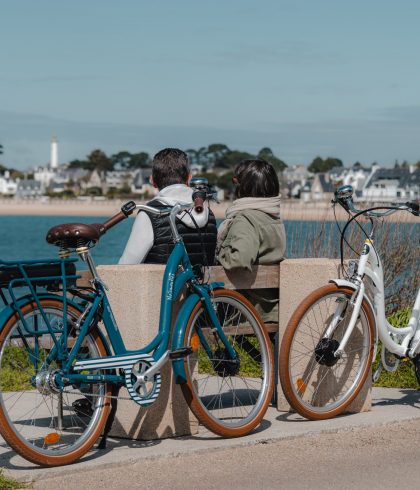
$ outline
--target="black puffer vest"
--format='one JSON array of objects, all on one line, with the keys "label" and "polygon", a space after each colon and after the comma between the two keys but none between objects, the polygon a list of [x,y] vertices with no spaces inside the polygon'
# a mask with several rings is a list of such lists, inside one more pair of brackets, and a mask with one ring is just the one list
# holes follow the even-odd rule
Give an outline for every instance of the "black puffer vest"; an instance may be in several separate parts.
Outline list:
[{"label": "black puffer vest", "polygon": [[[182,237],[192,265],[201,264],[205,264],[204,253],[206,254],[208,265],[214,265],[215,251],[217,239],[217,229],[215,215],[209,210],[208,222],[206,226],[202,228],[191,228],[186,226],[182,221],[177,219],[177,227],[178,231]],[[154,239],[154,243],[143,263],[153,263],[166,264],[171,253],[174,247],[174,244],[170,228],[169,217],[160,217],[147,213],[150,219],[153,227]],[[153,200],[147,204],[155,208],[166,208],[169,207],[158,200]]]}]

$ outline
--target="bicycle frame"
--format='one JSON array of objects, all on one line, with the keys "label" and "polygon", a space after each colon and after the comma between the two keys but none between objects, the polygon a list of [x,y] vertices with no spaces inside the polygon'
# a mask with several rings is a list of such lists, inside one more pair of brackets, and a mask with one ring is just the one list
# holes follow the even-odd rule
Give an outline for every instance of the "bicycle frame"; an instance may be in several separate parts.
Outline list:
[{"label": "bicycle frame", "polygon": [[[95,291],[91,297],[80,322],[78,335],[74,345],[66,359],[66,363],[63,367],[64,382],[68,383],[81,382],[94,383],[98,381],[107,381],[115,383],[124,383],[124,376],[113,374],[75,374],[71,371],[82,371],[97,369],[112,370],[123,367],[127,368],[135,364],[140,359],[148,360],[155,363],[143,375],[149,377],[157,373],[161,367],[169,358],[169,343],[171,328],[173,305],[179,298],[187,283],[196,302],[203,301],[214,327],[233,360],[238,356],[228,341],[222,329],[211,301],[211,290],[222,286],[221,282],[208,285],[202,285],[198,283],[184,245],[182,241],[178,241],[171,254],[164,272],[159,325],[158,333],[148,345],[140,349],[134,350],[128,350],[125,346],[105,291],[106,287],[100,279],[95,269],[91,271],[94,278]],[[76,357],[85,337],[88,333],[96,314],[99,310],[109,342],[112,348],[113,355],[87,361],[75,361]],[[66,349],[66,338],[61,342],[56,344],[47,358],[47,364],[54,356],[61,355],[60,349]],[[210,348],[204,336],[199,334],[205,348],[211,354]],[[186,325],[177,322],[175,326],[178,330]],[[174,338],[180,338],[179,332],[175,332]],[[177,376],[177,381],[182,383],[182,376]],[[94,263],[88,259],[87,263],[91,267]],[[178,272],[181,264],[182,271]]]},{"label": "bicycle frame", "polygon": [[[365,291],[364,276],[370,278],[372,282],[373,304],[377,335],[385,347],[391,352],[402,357],[414,357],[420,348],[419,314],[420,308],[420,290],[418,290],[412,313],[408,325],[401,328],[395,328],[387,321],[385,311],[385,292],[383,276],[383,267],[378,253],[373,244],[372,237],[365,240],[363,250],[358,263],[357,274],[353,281],[338,279],[331,281],[340,286],[347,286],[355,290],[352,300],[353,311],[346,331],[335,354],[337,358],[342,355],[356,323],[359,315],[363,299],[367,300],[370,305],[372,304]],[[325,334],[330,337],[338,323],[339,318],[342,313],[339,305],[332,323]]]}]

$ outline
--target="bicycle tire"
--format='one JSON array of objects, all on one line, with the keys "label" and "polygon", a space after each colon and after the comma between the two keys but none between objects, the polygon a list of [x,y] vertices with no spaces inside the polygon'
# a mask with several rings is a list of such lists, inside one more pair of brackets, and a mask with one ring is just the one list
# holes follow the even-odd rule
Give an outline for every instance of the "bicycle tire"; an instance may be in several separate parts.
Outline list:
[{"label": "bicycle tire", "polygon": [[[78,459],[91,449],[103,430],[110,410],[110,386],[106,383],[89,384],[65,387],[62,396],[50,389],[47,382],[40,389],[35,386],[36,377],[59,368],[59,361],[53,358],[46,369],[41,368],[51,350],[52,336],[42,325],[43,319],[35,302],[30,302],[20,309],[31,328],[36,334],[24,330],[18,315],[14,313],[5,324],[0,334],[0,433],[10,446],[25,459],[43,466],[54,466],[70,464]],[[79,351],[77,359],[106,356],[106,349],[97,329],[93,328],[85,338]],[[60,321],[63,317],[63,304],[61,299],[40,299],[41,305],[57,335],[60,336]],[[69,324],[74,324],[81,312],[69,304],[67,310]],[[10,386],[10,379],[14,379],[14,385]]]},{"label": "bicycle tire", "polygon": [[[183,345],[192,347],[193,353],[184,360],[185,369],[187,374],[187,381],[181,385],[186,400],[199,422],[215,434],[225,437],[238,437],[248,434],[260,423],[266,412],[273,392],[274,376],[274,365],[272,347],[264,323],[249,301],[237,292],[225,289],[216,289],[213,295],[213,304],[225,334],[239,356],[239,363],[232,369],[232,361],[226,358],[226,350],[213,329],[203,302],[199,302],[192,311],[187,323]],[[199,329],[206,340],[211,350],[210,357],[198,335]]]},{"label": "bicycle tire", "polygon": [[[294,410],[307,419],[316,420],[328,419],[343,413],[359,393],[365,382],[370,371],[374,349],[375,337],[375,317],[368,302],[363,300],[358,320],[341,358],[334,358],[333,353],[337,348],[351,315],[352,308],[349,302],[354,290],[331,283],[316,290],[304,299],[293,314],[286,328],[282,341],[280,351],[279,369],[281,385],[286,399]],[[324,336],[329,320],[334,313],[337,303],[347,301],[343,306],[344,315],[339,322],[331,339],[326,342]]]}]

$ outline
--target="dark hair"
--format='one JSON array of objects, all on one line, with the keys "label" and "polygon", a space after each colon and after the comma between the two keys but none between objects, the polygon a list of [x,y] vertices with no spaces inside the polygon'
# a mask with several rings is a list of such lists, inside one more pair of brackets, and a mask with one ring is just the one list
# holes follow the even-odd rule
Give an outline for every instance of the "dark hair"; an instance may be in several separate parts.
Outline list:
[{"label": "dark hair", "polygon": [[153,159],[152,176],[155,183],[159,190],[170,185],[177,184],[187,184],[190,170],[187,154],[181,150],[172,148],[167,148],[157,152]]},{"label": "dark hair", "polygon": [[236,167],[234,173],[234,177],[237,181],[237,186],[235,192],[237,198],[252,197],[274,197],[279,195],[279,181],[274,167],[266,161],[261,159],[250,159],[241,161]]}]

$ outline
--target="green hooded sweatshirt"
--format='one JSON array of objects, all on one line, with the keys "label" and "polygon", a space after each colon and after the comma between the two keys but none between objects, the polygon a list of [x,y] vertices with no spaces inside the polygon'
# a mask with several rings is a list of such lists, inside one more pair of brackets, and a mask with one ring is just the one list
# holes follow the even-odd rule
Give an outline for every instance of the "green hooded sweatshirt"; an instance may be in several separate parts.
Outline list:
[{"label": "green hooded sweatshirt", "polygon": [[[259,210],[251,209],[238,212],[233,218],[227,233],[222,242],[218,244],[218,251],[217,260],[226,270],[243,269],[251,271],[252,265],[257,264],[266,265],[279,263],[284,257],[286,245],[286,236],[284,224],[281,219]],[[240,292],[250,299],[262,316],[265,322],[278,322],[278,285],[273,285],[274,288],[253,290],[241,290]]]}]

